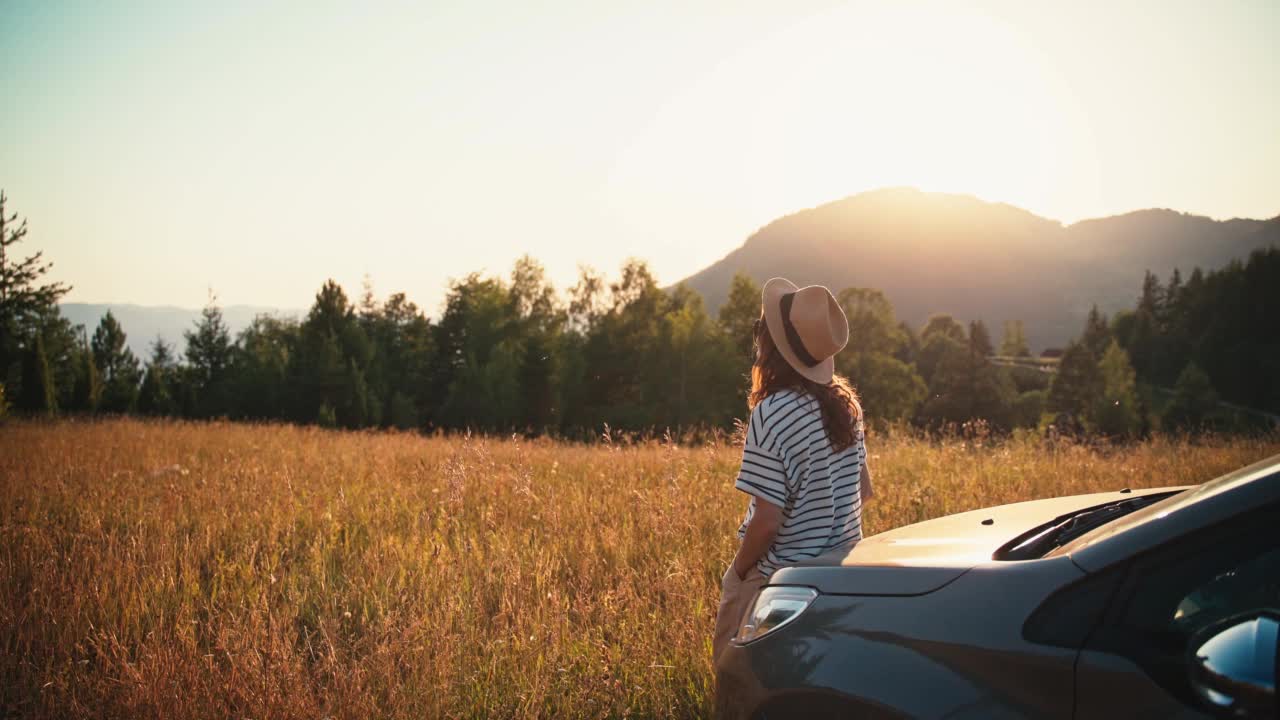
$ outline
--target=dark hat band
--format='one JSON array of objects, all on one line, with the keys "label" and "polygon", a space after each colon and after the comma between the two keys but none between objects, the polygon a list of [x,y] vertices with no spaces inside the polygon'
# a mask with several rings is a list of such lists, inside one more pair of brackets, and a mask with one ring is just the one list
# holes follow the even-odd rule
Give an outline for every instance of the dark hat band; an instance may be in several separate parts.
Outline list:
[{"label": "dark hat band", "polygon": [[783,329],[788,343],[799,361],[811,368],[819,364],[819,361],[812,356],[805,347],[799,335],[790,318],[790,313],[796,292],[792,292],[781,296],[780,305]]}]

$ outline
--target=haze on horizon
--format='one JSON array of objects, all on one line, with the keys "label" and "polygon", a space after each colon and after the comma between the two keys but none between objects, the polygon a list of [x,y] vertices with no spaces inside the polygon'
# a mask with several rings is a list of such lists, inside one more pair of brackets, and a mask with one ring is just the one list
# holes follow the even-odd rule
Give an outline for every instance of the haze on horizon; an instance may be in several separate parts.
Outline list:
[{"label": "haze on horizon", "polygon": [[75,285],[67,301],[199,307],[211,286],[223,303],[305,308],[324,279],[334,277],[354,296],[367,272],[380,295],[402,290],[433,316],[449,279],[474,271],[502,274],[526,251],[542,262],[558,288],[570,286],[582,262],[613,276],[625,257],[643,257],[663,282],[674,282],[719,259],[762,225],[784,214],[863,191],[898,185],[976,195],[1066,222],[1157,206],[1224,219],[1280,214],[1280,4],[1260,1],[1037,4],[1014,2],[721,2],[688,7],[680,3],[457,3],[448,7],[327,3],[311,6],[231,0],[218,4],[15,2],[0,7],[0,84],[8,110],[0,115],[0,186],[32,229],[21,252],[41,250],[55,265],[51,278]]}]

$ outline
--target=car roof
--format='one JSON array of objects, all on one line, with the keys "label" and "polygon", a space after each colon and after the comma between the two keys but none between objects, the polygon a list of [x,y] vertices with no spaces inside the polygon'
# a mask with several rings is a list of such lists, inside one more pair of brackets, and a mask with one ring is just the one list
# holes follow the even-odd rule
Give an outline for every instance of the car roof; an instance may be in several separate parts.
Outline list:
[{"label": "car roof", "polygon": [[1094,572],[1191,532],[1227,521],[1244,512],[1280,502],[1280,455],[1276,455],[1197,486],[1102,526],[1048,553],[1045,557],[1068,556],[1085,571]]}]

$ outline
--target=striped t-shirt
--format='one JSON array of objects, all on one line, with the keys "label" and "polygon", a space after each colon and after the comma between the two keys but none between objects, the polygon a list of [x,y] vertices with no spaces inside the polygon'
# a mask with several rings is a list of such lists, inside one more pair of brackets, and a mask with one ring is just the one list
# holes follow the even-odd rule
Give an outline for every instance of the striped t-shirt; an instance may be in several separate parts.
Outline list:
[{"label": "striped t-shirt", "polygon": [[824,426],[818,401],[808,393],[787,389],[773,393],[755,406],[748,423],[741,468],[734,487],[753,496],[737,535],[742,538],[761,498],[783,508],[783,517],[775,540],[758,564],[759,571],[768,578],[777,568],[838,548],[849,547],[861,539],[861,509],[860,474],[866,455],[864,437],[860,427],[856,442],[839,453],[834,452]]}]

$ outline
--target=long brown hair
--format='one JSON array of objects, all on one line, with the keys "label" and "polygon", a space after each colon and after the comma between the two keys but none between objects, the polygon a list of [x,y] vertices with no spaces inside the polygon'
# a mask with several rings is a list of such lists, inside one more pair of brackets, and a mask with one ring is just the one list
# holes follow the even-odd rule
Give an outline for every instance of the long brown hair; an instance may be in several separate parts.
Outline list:
[{"label": "long brown hair", "polygon": [[829,384],[817,383],[800,375],[776,349],[762,316],[756,323],[754,335],[756,357],[751,372],[751,387],[748,397],[748,408],[752,409],[772,393],[782,389],[791,389],[808,393],[818,400],[824,425],[834,451],[839,452],[851,446],[857,441],[863,420],[862,409],[855,390],[847,378],[836,373]]}]

